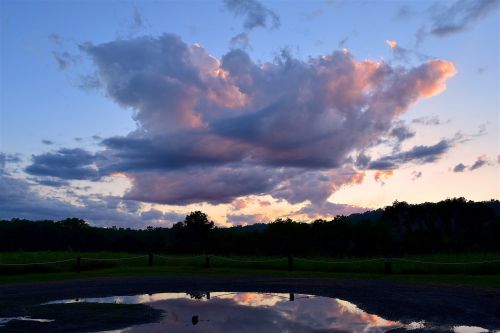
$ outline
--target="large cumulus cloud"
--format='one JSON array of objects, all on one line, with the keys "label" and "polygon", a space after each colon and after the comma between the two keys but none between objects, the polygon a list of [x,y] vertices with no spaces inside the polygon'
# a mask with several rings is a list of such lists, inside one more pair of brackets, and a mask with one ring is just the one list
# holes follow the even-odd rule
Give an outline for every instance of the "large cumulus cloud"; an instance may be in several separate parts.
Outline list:
[{"label": "large cumulus cloud", "polygon": [[[420,99],[433,96],[444,90],[446,80],[456,73],[453,64],[444,60],[429,60],[412,68],[396,67],[380,61],[358,60],[350,53],[337,51],[303,61],[285,52],[273,62],[256,63],[243,50],[232,50],[217,60],[199,45],[188,45],[175,35],[165,34],[160,36],[118,40],[97,45],[85,44],[82,49],[96,66],[96,78],[108,97],[123,107],[131,109],[139,127],[127,136],[107,138],[102,141],[103,150],[85,160],[97,167],[100,176],[122,171],[132,180],[132,187],[126,195],[129,199],[177,205],[198,202],[222,203],[232,201],[236,197],[254,194],[267,194],[294,203],[308,200],[318,206],[342,185],[358,181],[363,171],[353,165],[353,157],[380,143],[384,137],[412,136],[410,132],[393,132],[399,117]],[[425,158],[426,151],[432,154],[437,150],[441,153],[448,148],[447,141],[433,147],[416,147],[408,152],[381,161],[393,168],[402,163],[412,162],[414,154],[418,163],[433,162],[435,158]],[[65,154],[60,150],[57,154],[36,156],[27,171],[37,175],[57,176],[57,172],[48,168],[51,161]],[[89,179],[93,176],[88,164],[82,163],[77,175],[62,171],[58,174],[67,180],[89,171]]]}]

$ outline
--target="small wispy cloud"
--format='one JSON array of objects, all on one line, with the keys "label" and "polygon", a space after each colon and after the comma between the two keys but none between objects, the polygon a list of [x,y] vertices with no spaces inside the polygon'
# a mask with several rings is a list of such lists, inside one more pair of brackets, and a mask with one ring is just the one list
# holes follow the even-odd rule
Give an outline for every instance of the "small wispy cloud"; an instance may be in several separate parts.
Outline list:
[{"label": "small wispy cloud", "polygon": [[447,2],[443,1],[434,3],[428,10],[429,16],[427,23],[420,27],[416,33],[417,45],[421,43],[427,36],[445,37],[463,32],[471,28],[480,21],[493,13],[499,8],[500,0],[458,0]]},{"label": "small wispy cloud", "polygon": [[279,16],[273,11],[266,7],[258,1],[254,0],[224,0],[224,4],[227,10],[228,10],[238,17],[243,17],[244,21],[243,25],[245,29],[250,30],[260,27],[265,28],[270,28],[274,29],[279,28],[281,24]]},{"label": "small wispy cloud", "polygon": [[414,181],[418,179],[422,176],[423,173],[420,171],[414,171],[411,173],[412,179],[411,177],[412,181]]},{"label": "small wispy cloud", "polygon": [[468,170],[469,171],[473,171],[478,169],[489,164],[489,163],[488,159],[486,155],[482,155],[478,157],[477,157],[476,161],[472,164],[469,166],[465,165],[464,163],[460,163],[456,165],[453,169],[453,172],[458,173],[460,173]]},{"label": "small wispy cloud", "polygon": [[425,116],[413,119],[411,122],[415,124],[426,126],[435,126],[449,123],[450,121],[451,120],[443,121],[439,118],[440,117],[433,115],[435,116]]},{"label": "small wispy cloud", "polygon": [[54,143],[53,141],[46,139],[42,139],[41,142],[46,145],[53,145]]}]

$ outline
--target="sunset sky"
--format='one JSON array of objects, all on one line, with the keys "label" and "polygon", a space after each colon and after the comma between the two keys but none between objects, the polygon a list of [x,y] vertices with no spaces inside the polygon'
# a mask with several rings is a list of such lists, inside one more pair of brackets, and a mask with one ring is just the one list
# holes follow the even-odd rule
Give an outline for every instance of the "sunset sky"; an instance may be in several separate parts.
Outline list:
[{"label": "sunset sky", "polygon": [[79,216],[94,225],[140,228],[150,225],[170,226],[195,209],[204,211],[220,226],[243,225],[289,216],[302,222],[383,207],[396,200],[417,203],[461,197],[472,200],[500,199],[499,113],[500,109],[500,0],[430,1],[268,1],[246,0],[196,1],[0,1],[0,218],[59,219]]}]

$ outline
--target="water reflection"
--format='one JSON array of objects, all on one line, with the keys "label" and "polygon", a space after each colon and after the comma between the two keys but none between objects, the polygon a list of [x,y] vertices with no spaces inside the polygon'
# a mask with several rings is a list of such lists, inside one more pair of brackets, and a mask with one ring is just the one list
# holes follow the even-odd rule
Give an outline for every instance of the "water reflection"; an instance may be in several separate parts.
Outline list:
[{"label": "water reflection", "polygon": [[343,300],[311,295],[287,293],[214,292],[191,292],[187,293],[164,293],[77,299],[72,299],[50,302],[45,304],[90,302],[94,303],[145,304],[165,312],[161,322],[132,326],[121,330],[105,331],[109,333],[184,332],[299,332],[355,332],[371,333],[384,332],[397,328],[409,330],[436,329],[458,333],[472,333],[489,332],[483,328],[470,326],[434,327],[423,321],[413,322],[405,325],[399,322],[387,320],[379,316],[365,312],[352,303]]},{"label": "water reflection", "polygon": [[52,322],[54,320],[48,319],[40,319],[22,316],[18,317],[12,317],[0,318],[0,327],[2,327],[6,325],[8,323],[12,321],[30,321],[44,323],[48,322]]},{"label": "water reflection", "polygon": [[454,326],[453,328],[453,332],[456,333],[480,333],[487,332],[489,331],[485,329],[480,327],[472,326]]},{"label": "water reflection", "polygon": [[373,314],[366,313],[353,304],[342,300],[309,295],[297,294],[229,292],[201,293],[170,293],[148,294],[132,296],[119,296],[58,301],[53,303],[66,303],[85,302],[138,304],[145,303],[153,307],[164,311],[164,316],[161,322],[134,326],[114,332],[163,332],[167,331],[198,332],[316,332],[326,330],[330,332],[383,332],[393,328],[402,327],[400,323],[387,320]]}]

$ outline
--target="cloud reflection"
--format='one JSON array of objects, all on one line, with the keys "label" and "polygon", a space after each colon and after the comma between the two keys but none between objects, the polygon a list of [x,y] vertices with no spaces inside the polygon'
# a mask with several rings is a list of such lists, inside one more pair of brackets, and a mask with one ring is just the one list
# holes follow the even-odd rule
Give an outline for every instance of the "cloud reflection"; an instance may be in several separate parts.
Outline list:
[{"label": "cloud reflection", "polygon": [[[295,295],[274,293],[222,292],[203,293],[203,299],[193,299],[190,294],[178,293],[166,293],[146,295],[108,297],[58,301],[59,303],[84,302],[115,303],[146,303],[153,307],[164,311],[164,316],[160,322],[133,326],[117,332],[128,333],[177,331],[188,332],[364,332],[383,332],[389,329],[401,327],[400,323],[384,319],[376,315],[367,313],[360,309],[355,305],[346,301],[331,298],[299,294]],[[195,326],[192,320],[195,315],[198,320]]]}]

